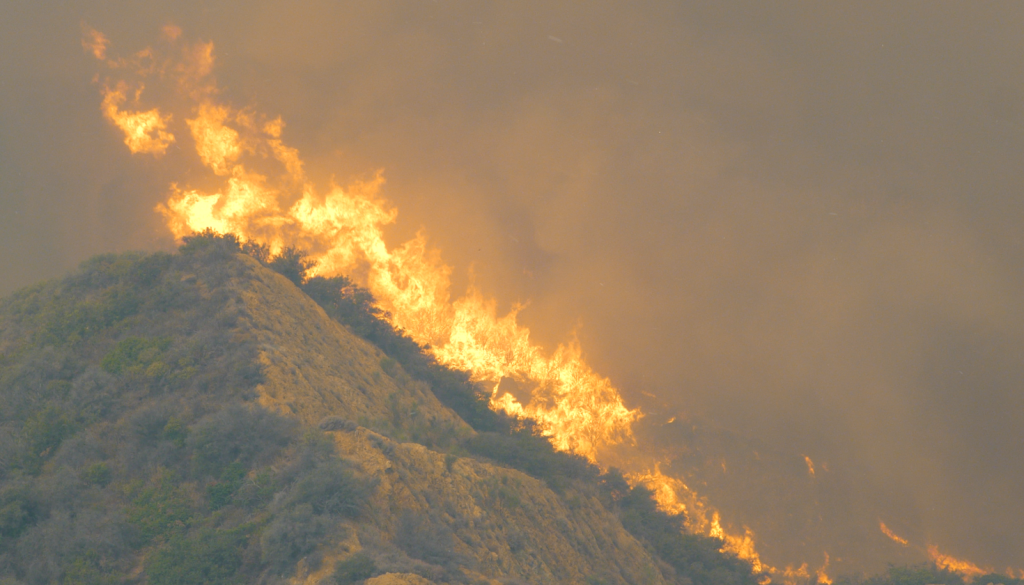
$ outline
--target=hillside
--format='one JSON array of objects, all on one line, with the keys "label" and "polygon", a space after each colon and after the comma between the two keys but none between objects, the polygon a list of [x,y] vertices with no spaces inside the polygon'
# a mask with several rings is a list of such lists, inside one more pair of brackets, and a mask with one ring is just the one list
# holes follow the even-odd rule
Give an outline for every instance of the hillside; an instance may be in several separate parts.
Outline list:
[{"label": "hillside", "polygon": [[465,375],[438,367],[420,348],[381,321],[362,291],[342,279],[305,281],[298,255],[270,258],[263,249],[243,249],[234,239],[206,235],[193,238],[176,254],[101,256],[84,263],[76,274],[17,292],[0,304],[0,583],[354,583],[755,583],[748,565],[718,552],[720,541],[681,533],[682,519],[657,512],[646,491],[631,488],[613,471],[605,475],[579,458],[556,452],[523,421],[514,421],[488,411]]}]

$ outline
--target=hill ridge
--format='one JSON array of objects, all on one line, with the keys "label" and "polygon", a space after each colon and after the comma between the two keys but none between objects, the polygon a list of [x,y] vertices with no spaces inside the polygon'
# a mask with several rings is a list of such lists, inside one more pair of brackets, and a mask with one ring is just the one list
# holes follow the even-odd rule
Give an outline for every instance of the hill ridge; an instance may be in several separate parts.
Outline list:
[{"label": "hill ridge", "polygon": [[[554,452],[527,424],[482,411],[465,375],[436,368],[397,332],[376,331],[395,359],[336,320],[290,280],[240,251],[236,240],[208,235],[186,242],[179,253],[108,255],[88,260],[76,274],[18,291],[0,303],[0,429],[8,439],[0,450],[0,575],[8,583],[319,583],[423,579],[435,583],[708,583],[715,562],[729,582],[753,582],[749,571],[718,554],[713,540],[688,552],[707,563],[687,577],[659,558],[659,543],[634,537],[619,518],[632,518],[634,534],[644,518],[657,518],[650,498],[571,456]],[[476,420],[476,431],[456,411]]]}]

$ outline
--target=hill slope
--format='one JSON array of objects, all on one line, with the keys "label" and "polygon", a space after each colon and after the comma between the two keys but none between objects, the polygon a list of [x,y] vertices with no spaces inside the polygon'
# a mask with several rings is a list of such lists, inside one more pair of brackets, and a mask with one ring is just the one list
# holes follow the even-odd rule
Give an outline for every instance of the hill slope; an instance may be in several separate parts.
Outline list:
[{"label": "hill slope", "polygon": [[[240,253],[231,241],[195,239],[178,254],[103,256],[85,263],[77,274],[18,292],[0,302],[0,574],[5,583],[234,583],[238,582],[503,583],[753,583],[748,566],[718,554],[716,541],[678,534],[679,520],[655,513],[648,496],[570,456],[558,454],[515,421],[489,420],[458,373],[440,371],[396,334],[384,332],[391,357],[332,318],[290,280]],[[448,406],[473,419],[476,430]]]}]

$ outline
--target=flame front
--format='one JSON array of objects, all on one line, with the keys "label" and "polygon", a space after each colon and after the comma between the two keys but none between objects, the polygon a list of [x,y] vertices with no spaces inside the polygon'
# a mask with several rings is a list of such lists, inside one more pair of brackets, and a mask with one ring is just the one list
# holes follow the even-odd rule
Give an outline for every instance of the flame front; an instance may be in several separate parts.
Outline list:
[{"label": "flame front", "polygon": [[940,553],[936,545],[929,545],[927,548],[929,557],[938,568],[957,573],[964,577],[969,582],[979,576],[995,572],[991,569],[984,569],[969,561],[958,559],[949,555]]},{"label": "flame front", "polygon": [[[756,549],[755,535],[749,527],[744,526],[742,535],[729,533],[722,527],[720,512],[711,507],[680,479],[663,474],[657,462],[652,472],[626,474],[626,478],[632,485],[642,485],[651,491],[659,509],[670,514],[686,514],[685,525],[689,532],[721,539],[723,543],[721,550],[748,562],[756,573],[763,574],[762,583],[767,583],[775,577],[784,583],[806,583],[810,578],[807,562],[796,568],[789,566],[779,569],[762,561]],[[829,565],[829,557],[826,552],[824,565],[815,572],[819,583],[828,585],[832,582],[826,572]]]},{"label": "flame front", "polygon": [[[187,44],[179,40],[180,28],[168,26],[162,35],[178,56],[161,62],[150,48],[137,54],[134,60],[105,61],[111,69],[140,77],[133,85],[122,79],[104,84],[103,113],[123,132],[130,151],[161,156],[177,139],[170,129],[173,120],[183,119],[201,164],[222,180],[219,188],[209,191],[172,185],[170,199],[157,207],[176,239],[208,229],[267,244],[274,253],[288,246],[305,250],[313,263],[312,275],[366,274],[364,283],[395,325],[421,344],[430,346],[439,363],[471,372],[475,381],[492,384],[491,406],[514,415],[532,418],[558,449],[578,453],[595,462],[598,449],[632,439],[631,425],[642,414],[626,407],[612,382],[590,369],[577,342],[560,345],[549,355],[530,341],[530,331],[516,322],[517,310],[499,317],[495,303],[474,289],[452,302],[449,289],[451,269],[442,262],[438,252],[429,248],[423,234],[396,248],[387,247],[382,228],[396,219],[396,212],[379,197],[383,174],[345,188],[333,185],[322,195],[305,175],[298,151],[282,142],[283,122],[221,103],[211,73],[214,60],[212,43]],[[186,105],[174,116],[159,109],[125,108],[125,103],[138,104],[149,77],[169,84]],[[536,389],[527,405],[496,389],[504,377],[528,383]],[[106,37],[88,30],[83,45],[100,60],[105,59]]]}]

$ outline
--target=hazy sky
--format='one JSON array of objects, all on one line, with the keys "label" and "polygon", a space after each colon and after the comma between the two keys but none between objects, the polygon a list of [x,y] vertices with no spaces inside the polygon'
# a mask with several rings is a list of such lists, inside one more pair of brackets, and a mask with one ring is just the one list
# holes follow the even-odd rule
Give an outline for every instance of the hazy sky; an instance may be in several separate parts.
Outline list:
[{"label": "hazy sky", "polygon": [[698,415],[813,459],[866,469],[873,484],[912,494],[918,532],[951,552],[1000,567],[1024,562],[1024,244],[1019,227],[1024,216],[1024,5],[1014,2],[713,3],[540,1],[536,2],[152,2],[0,0],[0,293],[65,273],[90,255],[108,251],[171,249],[171,239],[154,207],[179,177],[150,158],[133,158],[100,113],[95,60],[81,49],[82,21],[108,35],[112,52],[131,53],[155,41],[163,24],[175,23],[191,38],[214,41],[218,80],[226,99],[285,119],[285,140],[302,150],[314,178],[342,182],[385,169],[385,195],[400,211],[391,239],[396,245],[422,228],[454,269],[459,291],[470,278],[501,302],[530,301],[520,318],[545,345],[565,340],[574,327],[593,366],[619,385],[630,404]]}]

